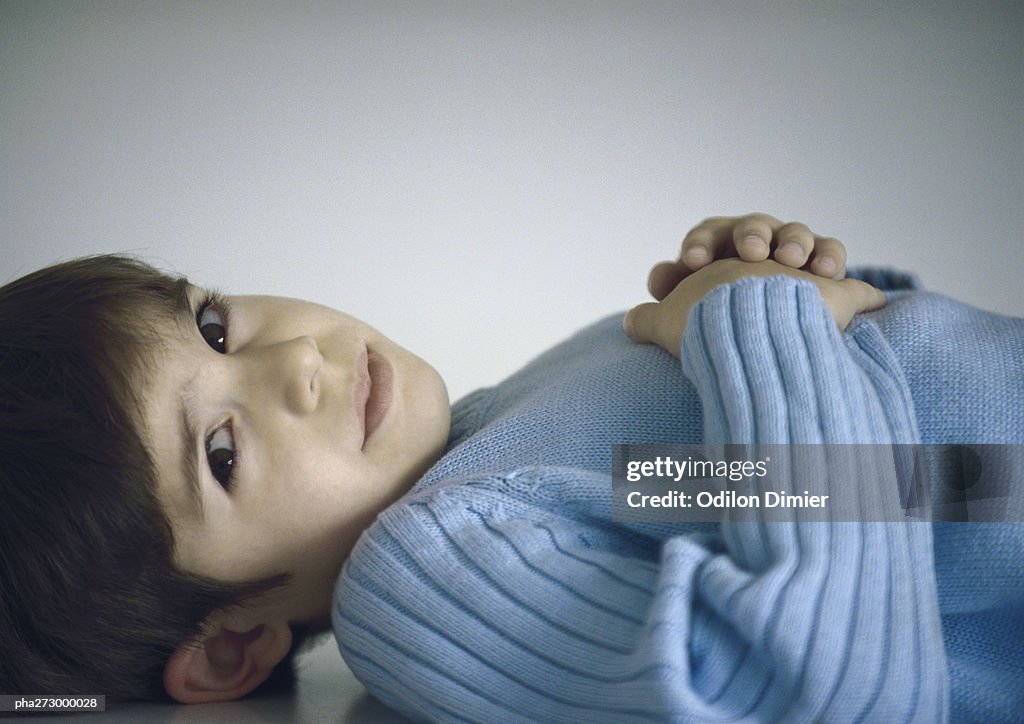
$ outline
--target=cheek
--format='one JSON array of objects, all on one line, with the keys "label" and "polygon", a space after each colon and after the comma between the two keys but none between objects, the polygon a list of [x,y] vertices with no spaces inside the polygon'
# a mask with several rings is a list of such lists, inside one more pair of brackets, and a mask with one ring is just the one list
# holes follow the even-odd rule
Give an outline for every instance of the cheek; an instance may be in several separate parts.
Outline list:
[{"label": "cheek", "polygon": [[378,511],[377,502],[363,484],[368,473],[337,461],[336,465],[325,464],[304,467],[301,472],[305,474],[295,479],[293,489],[272,515],[268,523],[274,530],[271,536],[280,543],[276,553],[279,568],[307,578],[329,577],[332,582],[359,536],[374,520]]},{"label": "cheek", "polygon": [[285,459],[273,482],[275,489],[271,504],[261,506],[266,528],[273,530],[276,538],[310,542],[314,539],[327,541],[349,536],[352,526],[365,526],[377,512],[378,502],[375,498],[375,489],[380,489],[377,473],[355,455],[347,456],[303,446]]}]

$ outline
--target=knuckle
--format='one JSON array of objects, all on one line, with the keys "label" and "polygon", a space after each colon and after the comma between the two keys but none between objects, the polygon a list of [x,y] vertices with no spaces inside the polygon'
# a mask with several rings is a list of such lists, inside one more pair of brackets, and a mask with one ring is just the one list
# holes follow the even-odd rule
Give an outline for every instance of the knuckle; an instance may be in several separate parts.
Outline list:
[{"label": "knuckle", "polygon": [[707,243],[712,237],[712,232],[708,227],[702,226],[697,226],[689,231],[684,238],[683,245],[689,245],[697,243]]},{"label": "knuckle", "polygon": [[753,234],[766,237],[766,241],[770,241],[771,237],[771,228],[762,222],[756,220],[746,219],[736,225],[734,235],[736,239],[741,239],[746,236]]},{"label": "knuckle", "polygon": [[800,222],[789,222],[780,227],[777,233],[781,241],[783,239],[789,241],[806,242],[810,242],[813,236],[809,228],[804,224]]},{"label": "knuckle", "polygon": [[778,219],[768,214],[761,212],[754,212],[743,217],[744,221],[759,224],[765,225],[773,229],[778,227],[782,224]]},{"label": "knuckle", "polygon": [[823,251],[827,251],[830,253],[837,253],[845,255],[845,245],[837,239],[833,237],[824,237],[817,242],[817,246]]},{"label": "knuckle", "polygon": [[697,234],[708,238],[712,237],[716,228],[721,225],[722,217],[707,217],[691,228],[684,239],[688,239]]}]

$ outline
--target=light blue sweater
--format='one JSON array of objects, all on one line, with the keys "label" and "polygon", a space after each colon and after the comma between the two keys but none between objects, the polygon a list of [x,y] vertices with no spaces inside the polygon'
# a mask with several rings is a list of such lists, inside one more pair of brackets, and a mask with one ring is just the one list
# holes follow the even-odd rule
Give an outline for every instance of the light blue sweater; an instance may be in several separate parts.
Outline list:
[{"label": "light blue sweater", "polygon": [[[449,450],[424,478],[363,535],[340,575],[333,605],[334,629],[347,664],[374,695],[413,718],[449,721],[1012,721],[1024,710],[1024,525],[971,523],[752,523],[624,525],[611,519],[610,446],[623,443],[761,442],[766,443],[1024,443],[1024,321],[986,313],[938,296],[912,291],[912,277],[868,269],[861,276],[890,292],[890,304],[839,333],[813,285],[787,278],[749,279],[712,291],[692,312],[682,345],[682,363],[654,346],[633,344],[622,334],[619,315],[585,329],[494,388],[477,391],[455,405]],[[894,472],[883,458],[829,474],[830,495],[866,509],[895,490]],[[1024,471],[1008,472],[1018,484]]]}]

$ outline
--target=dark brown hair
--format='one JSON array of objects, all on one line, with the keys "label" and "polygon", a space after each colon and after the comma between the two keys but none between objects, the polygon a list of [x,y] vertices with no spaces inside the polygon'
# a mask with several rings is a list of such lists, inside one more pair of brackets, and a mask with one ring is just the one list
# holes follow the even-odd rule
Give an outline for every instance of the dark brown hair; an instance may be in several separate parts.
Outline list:
[{"label": "dark brown hair", "polygon": [[[152,461],[140,432],[142,388],[161,344],[157,324],[180,319],[187,302],[187,282],[129,257],[106,255],[71,260],[33,273],[0,288],[0,688],[0,692],[45,692],[105,694],[116,699],[163,699],[162,669],[173,651],[195,633],[209,613],[238,604],[288,581],[285,575],[244,584],[227,584],[179,571],[173,563],[174,542],[171,527],[159,503]],[[272,684],[288,683],[293,676],[290,656]]]}]

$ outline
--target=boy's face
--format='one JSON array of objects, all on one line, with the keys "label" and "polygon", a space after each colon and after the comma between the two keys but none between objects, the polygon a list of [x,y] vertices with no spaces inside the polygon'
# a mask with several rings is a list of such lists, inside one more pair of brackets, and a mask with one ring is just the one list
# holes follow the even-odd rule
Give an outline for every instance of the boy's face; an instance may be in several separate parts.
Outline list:
[{"label": "boy's face", "polygon": [[287,572],[295,577],[279,605],[291,621],[312,620],[326,615],[336,575],[359,535],[379,512],[405,492],[439,455],[447,437],[451,413],[444,384],[432,367],[359,321],[331,309],[303,301],[266,297],[230,297],[230,309],[193,287],[190,310],[184,311],[144,391],[145,426],[156,465],[161,501],[174,529],[176,563],[185,570],[224,581],[249,581]]}]

